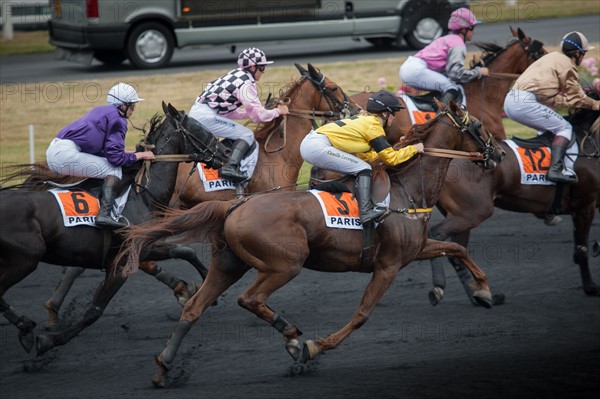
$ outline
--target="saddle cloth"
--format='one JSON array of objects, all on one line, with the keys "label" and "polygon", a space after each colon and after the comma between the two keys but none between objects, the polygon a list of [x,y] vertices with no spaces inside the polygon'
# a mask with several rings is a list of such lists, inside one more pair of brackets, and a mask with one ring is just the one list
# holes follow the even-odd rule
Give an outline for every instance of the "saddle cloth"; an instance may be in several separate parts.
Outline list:
[{"label": "saddle cloth", "polygon": [[[52,189],[48,191],[53,194],[61,210],[63,221],[65,227],[72,227],[82,225],[86,225],[96,227],[95,223],[96,217],[99,212],[99,201],[96,197],[85,191],[79,190]],[[113,215],[120,215],[124,208],[127,201],[128,196],[131,186],[124,193],[116,199],[112,211]]]},{"label": "saddle cloth", "polygon": [[[364,229],[360,220],[358,203],[352,193],[348,192],[342,192],[332,193],[313,189],[307,191],[317,198],[323,212],[324,220],[327,227],[334,228],[360,230]],[[378,205],[388,207],[390,200],[389,193],[385,200]]]},{"label": "saddle cloth", "polygon": [[551,153],[549,147],[530,148],[522,147],[512,140],[505,140],[505,142],[513,151],[518,161],[521,179],[520,180],[521,184],[528,185],[554,185],[555,183],[547,180],[546,176],[551,164]]}]

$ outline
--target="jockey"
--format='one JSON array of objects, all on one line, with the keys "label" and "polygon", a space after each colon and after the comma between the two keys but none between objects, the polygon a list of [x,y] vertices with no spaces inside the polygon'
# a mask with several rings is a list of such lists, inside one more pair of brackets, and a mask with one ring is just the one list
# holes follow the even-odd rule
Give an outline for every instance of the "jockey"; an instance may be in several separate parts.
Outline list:
[{"label": "jockey", "polygon": [[417,153],[423,153],[423,143],[417,143],[395,151],[386,139],[384,128],[390,126],[396,112],[403,108],[395,95],[383,90],[372,94],[367,101],[366,112],[351,117],[326,124],[316,130],[311,130],[301,143],[300,151],[304,160],[318,167],[337,172],[356,175],[356,186],[359,205],[361,222],[365,224],[377,219],[385,213],[387,209],[375,208],[371,199],[371,174],[372,168],[369,163],[378,159],[382,160],[385,164],[392,166],[405,162]]},{"label": "jockey", "polygon": [[465,42],[472,40],[475,26],[481,23],[468,8],[459,8],[452,13],[449,19],[448,26],[450,33],[435,40],[416,54],[408,58],[400,67],[399,76],[401,81],[408,86],[421,90],[434,90],[443,93],[440,100],[446,104],[452,99],[457,102],[462,96],[459,84],[464,83],[487,76],[490,72],[484,67],[478,67],[468,70],[464,68],[466,53],[466,47]]},{"label": "jockey", "polygon": [[264,52],[256,48],[252,47],[244,50],[239,54],[237,63],[239,67],[209,83],[204,91],[198,96],[189,113],[190,116],[198,121],[217,137],[223,137],[235,140],[228,163],[219,170],[219,177],[239,183],[249,178],[238,168],[243,157],[255,140],[253,131],[232,120],[249,118],[255,122],[268,122],[280,116],[288,113],[287,105],[279,104],[276,109],[267,110],[263,107],[259,98],[256,83],[263,75],[267,65],[274,61],[268,61]]},{"label": "jockey", "polygon": [[133,113],[139,101],[143,101],[132,86],[124,83],[119,83],[110,89],[107,96],[107,105],[95,107],[85,115],[62,129],[48,147],[46,155],[49,168],[54,172],[66,175],[82,177],[100,178],[104,179],[99,215],[96,219],[96,226],[123,227],[123,224],[116,221],[111,217],[111,211],[122,175],[122,167],[133,165],[137,160],[154,159],[154,155],[151,151],[135,152],[125,151],[125,139],[127,131],[127,120]]},{"label": "jockey", "polygon": [[551,165],[547,175],[547,180],[562,183],[575,183],[579,180],[573,170],[574,160],[578,152],[577,142],[569,148],[569,154],[575,154],[574,158],[568,157],[564,160],[565,154],[572,136],[572,126],[560,115],[549,107],[586,108],[596,110],[600,110],[600,101],[588,97],[581,87],[577,67],[581,62],[587,51],[591,49],[585,36],[579,32],[574,31],[567,34],[562,38],[561,51],[553,52],[544,56],[529,66],[526,70],[516,81],[512,89],[505,98],[504,107],[506,115],[512,120],[539,131],[538,135],[548,130],[555,135],[552,142],[551,155]]}]

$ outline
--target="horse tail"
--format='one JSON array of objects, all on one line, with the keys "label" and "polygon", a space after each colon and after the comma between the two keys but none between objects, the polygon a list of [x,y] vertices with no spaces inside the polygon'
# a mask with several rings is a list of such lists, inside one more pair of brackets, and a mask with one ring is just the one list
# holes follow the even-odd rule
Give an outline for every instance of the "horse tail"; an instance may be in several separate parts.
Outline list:
[{"label": "horse tail", "polygon": [[139,266],[140,254],[153,243],[162,239],[173,237],[172,243],[183,243],[212,241],[222,231],[229,207],[235,200],[230,201],[207,201],[187,210],[168,209],[164,215],[143,224],[129,227],[124,234],[124,240],[119,253],[114,260],[115,272],[119,270],[117,266],[127,259],[122,272],[125,277],[136,272]]}]

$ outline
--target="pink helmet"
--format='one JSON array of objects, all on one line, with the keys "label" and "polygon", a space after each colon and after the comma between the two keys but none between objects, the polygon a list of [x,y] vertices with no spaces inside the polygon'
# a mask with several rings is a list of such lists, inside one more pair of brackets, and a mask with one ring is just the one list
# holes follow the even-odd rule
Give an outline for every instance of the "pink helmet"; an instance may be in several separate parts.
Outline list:
[{"label": "pink helmet", "polygon": [[460,8],[451,13],[448,23],[448,29],[451,31],[456,31],[465,28],[471,28],[481,23],[481,21],[478,21],[473,13],[467,8]]}]

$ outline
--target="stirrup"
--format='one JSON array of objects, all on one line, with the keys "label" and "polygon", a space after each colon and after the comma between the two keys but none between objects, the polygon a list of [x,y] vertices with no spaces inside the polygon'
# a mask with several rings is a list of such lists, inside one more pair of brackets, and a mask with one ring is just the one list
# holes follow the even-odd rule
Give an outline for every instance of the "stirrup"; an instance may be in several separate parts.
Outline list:
[{"label": "stirrup", "polygon": [[573,184],[578,182],[578,178],[577,175],[566,175],[561,172],[555,175],[550,172],[548,172],[547,177],[546,175],[547,180],[557,183]]},{"label": "stirrup", "polygon": [[100,215],[96,217],[95,224],[95,225],[100,227],[121,228],[126,227],[129,225],[127,224],[119,221],[115,221],[112,217],[102,215],[101,217]]},{"label": "stirrup", "polygon": [[374,222],[379,222],[389,215],[392,212],[387,208],[380,208],[376,207],[371,209],[366,213],[360,216],[361,224],[365,225],[366,224]]}]

